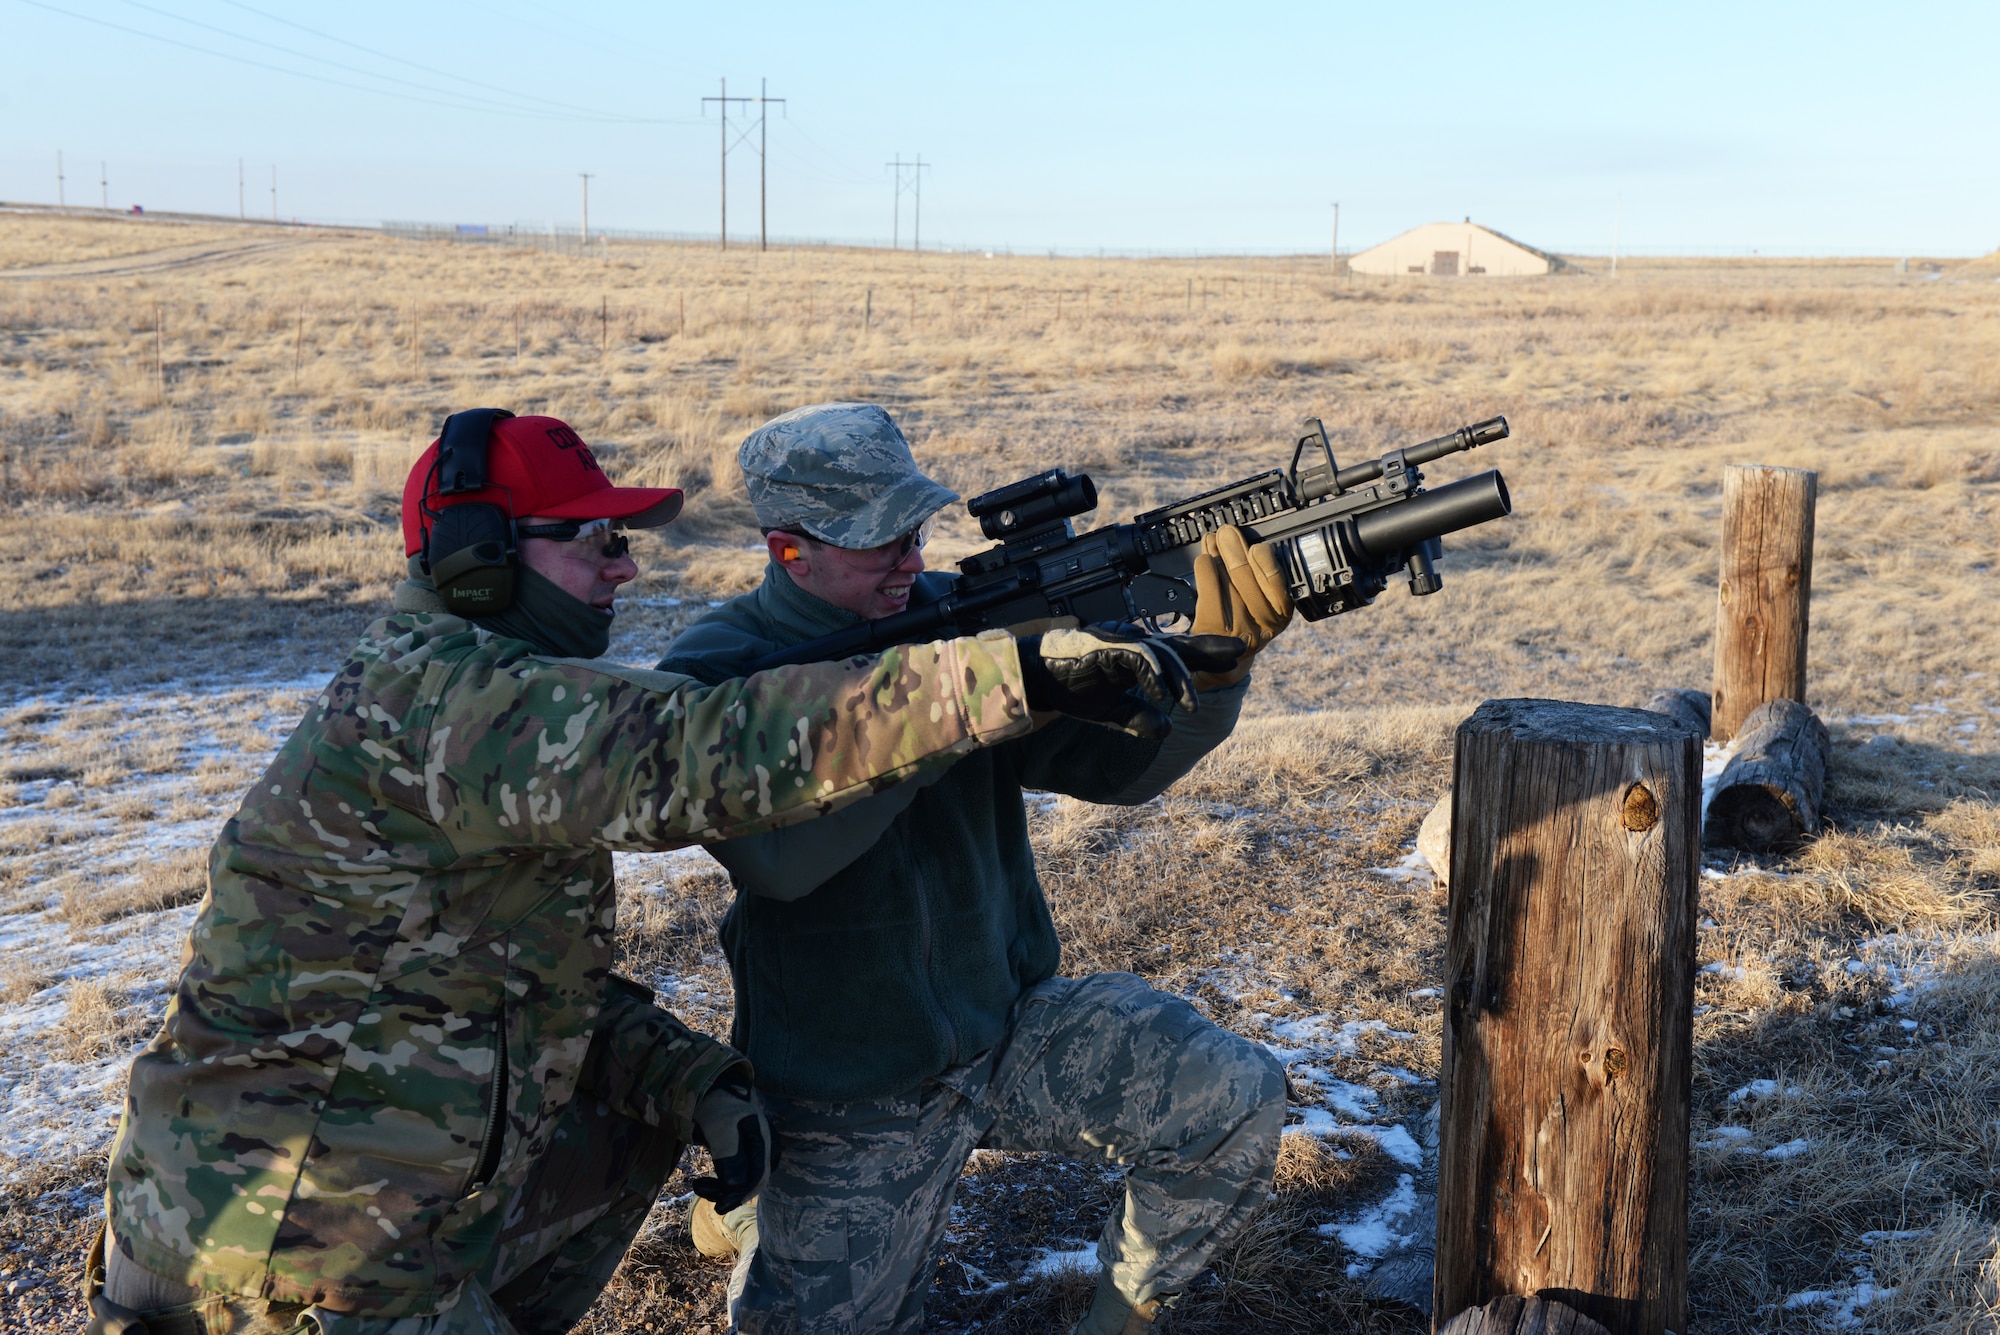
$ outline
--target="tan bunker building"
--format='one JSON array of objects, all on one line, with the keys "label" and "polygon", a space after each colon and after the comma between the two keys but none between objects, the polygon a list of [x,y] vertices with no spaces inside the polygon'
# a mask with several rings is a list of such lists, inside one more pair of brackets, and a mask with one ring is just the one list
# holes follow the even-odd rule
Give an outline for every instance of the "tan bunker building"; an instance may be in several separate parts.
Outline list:
[{"label": "tan bunker building", "polygon": [[1358,274],[1391,276],[1414,275],[1453,276],[1470,275],[1515,276],[1548,274],[1563,266],[1560,260],[1468,220],[1458,224],[1441,222],[1422,225],[1349,258],[1349,269]]}]

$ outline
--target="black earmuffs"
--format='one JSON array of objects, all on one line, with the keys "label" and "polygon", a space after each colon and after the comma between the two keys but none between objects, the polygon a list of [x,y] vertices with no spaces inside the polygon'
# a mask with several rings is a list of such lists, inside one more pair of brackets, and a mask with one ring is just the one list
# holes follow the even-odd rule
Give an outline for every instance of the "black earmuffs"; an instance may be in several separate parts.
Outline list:
[{"label": "black earmuffs", "polygon": [[[423,505],[428,522],[421,561],[446,609],[456,615],[469,617],[497,615],[511,605],[516,579],[515,520],[508,507],[488,502],[468,502],[431,509],[427,497]],[[451,414],[443,425],[434,471],[439,498],[482,490],[489,485],[488,464],[490,436],[495,422],[515,416],[505,409],[481,408]]]}]

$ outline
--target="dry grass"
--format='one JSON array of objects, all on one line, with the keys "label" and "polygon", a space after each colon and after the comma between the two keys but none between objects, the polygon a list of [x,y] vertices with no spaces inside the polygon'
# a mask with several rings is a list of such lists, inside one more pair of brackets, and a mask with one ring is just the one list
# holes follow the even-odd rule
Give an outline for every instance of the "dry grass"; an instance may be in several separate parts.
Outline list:
[{"label": "dry grass", "polygon": [[72,877],[60,897],[60,913],[73,929],[88,928],[134,914],[154,912],[199,901],[207,889],[208,858],[206,849],[181,849],[143,864],[131,878],[108,888],[88,878]]},{"label": "dry grass", "polygon": [[[1852,1312],[1862,1329],[1933,1334],[2000,1330],[2000,944],[2000,631],[1990,613],[2000,555],[2000,288],[1969,268],[1921,283],[1876,264],[1624,264],[1620,275],[1489,282],[1332,281],[1315,261],[1090,261],[624,246],[609,262],[348,235],[191,271],[0,283],[0,686],[0,911],[60,910],[82,934],[197,892],[192,860],[147,873],[94,852],[160,822],[218,820],[297,701],[231,699],[202,759],[179,720],[122,718],[117,691],[136,682],[324,672],[401,573],[394,518],[403,470],[448,411],[485,402],[568,417],[621,479],[685,486],[687,517],[640,550],[650,569],[622,617],[617,653],[645,661],[708,600],[746,589],[762,571],[732,452],[750,426],[798,403],[849,396],[888,404],[933,472],[966,495],[1053,463],[1094,473],[1111,518],[1277,464],[1302,415],[1323,415],[1345,460],[1504,411],[1513,441],[1433,469],[1433,481],[1502,466],[1517,502],[1513,520],[1448,542],[1445,592],[1290,631],[1266,655],[1239,735],[1160,802],[1129,812],[1058,801],[1036,810],[1032,831],[1071,970],[1133,968],[1241,1031],[1314,1013],[1384,1019],[1395,1032],[1332,1073],[1366,1083],[1388,1065],[1434,1075],[1441,934],[1441,896],[1370,870],[1395,863],[1447,777],[1450,727],[1485,696],[1538,695],[1626,704],[1709,675],[1721,468],[1742,461],[1814,467],[1820,475],[1811,694],[1833,729],[1832,832],[1791,861],[1703,880],[1697,1036],[1693,1331],[1819,1330],[1836,1308],[1783,1305],[1792,1294],[1854,1284],[1857,1265],[1894,1292]],[[1381,1193],[1389,1168],[1367,1141],[1288,1138],[1277,1199],[1173,1318],[1179,1331],[1417,1329],[1409,1314],[1367,1305],[1318,1225]],[[1094,1236],[1115,1185],[1092,1168],[1042,1156],[981,1155],[962,1185],[962,1227],[938,1269],[933,1329],[1054,1330],[1087,1299],[1088,1279],[1064,1274],[983,1293],[1038,1247]],[[731,999],[713,931],[729,895],[723,879],[664,862],[627,877],[620,904],[622,963],[698,1027],[724,1033]],[[663,1203],[587,1331],[715,1328],[724,1273],[691,1252],[682,1207]],[[0,271],[241,235],[83,220],[2,219]],[[130,1038],[118,998],[14,964],[0,1000],[64,987],[77,1051]],[[1417,1117],[1434,1090],[1380,1085],[1385,1113]],[[973,548],[977,537],[958,515],[932,551],[941,564]],[[75,1220],[56,1209],[38,1245],[53,1255]],[[1730,1102],[1753,1079],[1798,1093]],[[104,697],[21,699],[55,687]]]}]

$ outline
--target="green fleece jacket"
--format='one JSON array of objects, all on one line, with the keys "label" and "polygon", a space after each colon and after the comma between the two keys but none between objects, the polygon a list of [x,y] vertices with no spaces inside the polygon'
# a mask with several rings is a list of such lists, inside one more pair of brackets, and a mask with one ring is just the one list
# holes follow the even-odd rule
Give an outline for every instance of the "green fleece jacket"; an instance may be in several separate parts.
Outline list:
[{"label": "green fleece jacket", "polygon": [[[1246,684],[1204,693],[1197,713],[1175,716],[1175,732],[1164,744],[1065,719],[863,801],[804,829],[722,842],[709,849],[731,874],[739,893],[720,930],[736,991],[732,1043],[753,1062],[759,1087],[785,1098],[837,1102],[893,1096],[989,1049],[1001,1039],[1015,1000],[1058,970],[1060,948],[1028,842],[1025,790],[1055,792],[1098,803],[1139,804],[1157,795],[1228,735],[1238,715]],[[659,668],[709,682],[727,681],[764,653],[851,625],[857,617],[806,593],[773,564],[760,588],[709,613],[671,644]],[[920,605],[942,596],[956,576],[920,575],[911,600]]]}]

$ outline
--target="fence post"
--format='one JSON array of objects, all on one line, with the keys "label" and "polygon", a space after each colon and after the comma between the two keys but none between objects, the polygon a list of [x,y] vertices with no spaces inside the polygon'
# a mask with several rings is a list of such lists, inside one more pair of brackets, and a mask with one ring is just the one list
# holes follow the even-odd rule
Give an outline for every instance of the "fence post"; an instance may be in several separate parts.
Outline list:
[{"label": "fence post", "polygon": [[1620,1335],[1685,1331],[1694,920],[1699,863],[1701,742],[1694,728],[1649,712],[1542,700],[1488,700],[1457,730],[1447,940],[1434,1328],[1505,1295],[1537,1296],[1564,1304]]},{"label": "fence post", "polygon": [[1817,474],[1807,470],[1762,466],[1729,466],[1724,473],[1722,543],[1713,696],[1713,739],[1723,743],[1735,738],[1745,719],[1763,703],[1784,698],[1805,702],[1808,623]]}]

